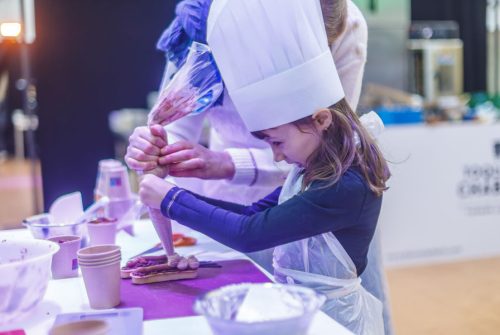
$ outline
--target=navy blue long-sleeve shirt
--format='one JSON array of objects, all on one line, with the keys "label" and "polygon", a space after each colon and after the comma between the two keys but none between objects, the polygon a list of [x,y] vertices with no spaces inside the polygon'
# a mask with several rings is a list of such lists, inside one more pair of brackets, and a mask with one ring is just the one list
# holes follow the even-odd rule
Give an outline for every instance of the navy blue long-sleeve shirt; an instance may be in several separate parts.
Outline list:
[{"label": "navy blue long-sleeve shirt", "polygon": [[267,196],[250,206],[246,206],[203,197],[175,187],[168,192],[162,202],[161,209],[163,214],[224,244],[239,251],[248,252],[266,249],[328,232],[332,232],[352,259],[360,275],[366,267],[368,248],[375,230],[381,206],[382,198],[372,192],[359,172],[354,169],[349,169],[336,184],[325,187],[324,182],[313,182],[307,190],[278,205],[278,200],[281,188],[277,189]]}]

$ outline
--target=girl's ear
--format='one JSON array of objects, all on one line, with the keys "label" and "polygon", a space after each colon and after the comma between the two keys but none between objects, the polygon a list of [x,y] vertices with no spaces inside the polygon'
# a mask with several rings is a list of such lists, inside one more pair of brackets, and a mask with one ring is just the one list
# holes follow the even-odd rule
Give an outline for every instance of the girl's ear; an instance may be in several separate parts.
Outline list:
[{"label": "girl's ear", "polygon": [[322,132],[326,130],[331,126],[332,122],[332,115],[329,109],[320,109],[312,115],[313,120],[315,126],[318,131]]}]

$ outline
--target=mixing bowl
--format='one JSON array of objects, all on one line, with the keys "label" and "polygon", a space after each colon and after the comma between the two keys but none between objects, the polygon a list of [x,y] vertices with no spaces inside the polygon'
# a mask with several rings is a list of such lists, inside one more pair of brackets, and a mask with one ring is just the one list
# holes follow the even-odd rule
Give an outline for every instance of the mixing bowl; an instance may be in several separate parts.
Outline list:
[{"label": "mixing bowl", "polygon": [[27,314],[42,300],[45,293],[48,281],[50,278],[52,257],[59,249],[59,244],[50,241],[30,239],[1,239],[0,244],[0,325],[21,317]]},{"label": "mixing bowl", "polygon": [[302,335],[307,334],[312,318],[325,301],[325,297],[308,288],[298,286],[266,283],[267,284],[242,284],[226,286],[209,292],[195,302],[195,311],[205,316],[214,334],[219,335],[249,335],[253,334],[266,335]]},{"label": "mixing bowl", "polygon": [[60,223],[54,222],[52,215],[45,213],[26,218],[23,222],[23,225],[29,229],[34,238],[39,239],[45,239],[56,236],[70,235],[82,237],[82,246],[87,245],[86,228],[85,222],[81,221],[74,223]]}]

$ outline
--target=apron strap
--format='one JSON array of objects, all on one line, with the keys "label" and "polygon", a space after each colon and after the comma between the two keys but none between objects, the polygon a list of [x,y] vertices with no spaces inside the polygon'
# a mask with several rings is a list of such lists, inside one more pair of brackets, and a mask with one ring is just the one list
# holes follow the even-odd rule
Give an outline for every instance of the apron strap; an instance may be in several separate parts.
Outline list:
[{"label": "apron strap", "polygon": [[311,283],[323,285],[342,287],[349,286],[357,282],[360,282],[360,278],[342,279],[324,276],[323,275],[313,274],[297,270],[290,269],[286,268],[283,268],[275,264],[274,263],[274,271],[286,277],[291,277],[294,281],[296,280],[302,283]]},{"label": "apron strap", "polygon": [[301,271],[283,268],[275,265],[275,272],[286,277],[286,279],[288,284],[296,284],[295,280],[299,281],[301,285],[310,287],[314,285],[323,285],[330,288],[325,290],[319,289],[315,289],[319,292],[325,295],[329,299],[339,298],[355,291],[360,287],[361,279],[358,277],[350,279],[341,279],[323,276],[315,274],[314,275]]},{"label": "apron strap", "polygon": [[351,258],[340,243],[333,233],[325,233],[321,235],[330,250],[341,263],[344,267],[344,268],[349,270],[353,275],[357,277],[357,270],[355,265]]}]

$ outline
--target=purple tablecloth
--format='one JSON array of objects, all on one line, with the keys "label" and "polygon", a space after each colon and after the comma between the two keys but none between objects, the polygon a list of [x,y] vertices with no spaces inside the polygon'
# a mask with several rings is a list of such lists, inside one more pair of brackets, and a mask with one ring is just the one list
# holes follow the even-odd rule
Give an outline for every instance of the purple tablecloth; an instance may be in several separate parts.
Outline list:
[{"label": "purple tablecloth", "polygon": [[142,307],[144,312],[144,320],[191,316],[196,315],[193,310],[193,305],[197,297],[209,291],[229,284],[244,283],[261,283],[272,281],[257,268],[254,264],[247,260],[232,260],[230,261],[220,261],[221,268],[199,268],[198,278],[194,279],[139,285],[132,284],[130,280],[123,279],[121,286],[121,303],[117,308]]}]

